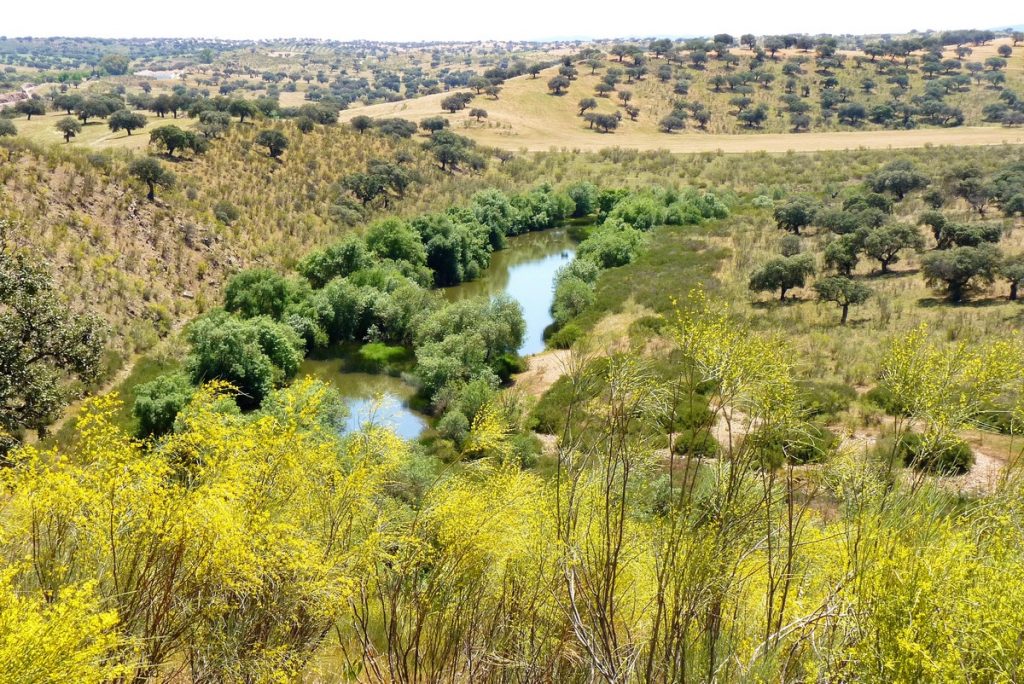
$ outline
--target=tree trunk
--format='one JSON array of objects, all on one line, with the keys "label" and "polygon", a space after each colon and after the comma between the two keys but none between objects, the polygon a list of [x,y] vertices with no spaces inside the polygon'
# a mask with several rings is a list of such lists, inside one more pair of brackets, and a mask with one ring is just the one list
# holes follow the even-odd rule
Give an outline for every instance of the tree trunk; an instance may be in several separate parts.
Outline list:
[{"label": "tree trunk", "polygon": [[155,184],[149,181],[148,185],[149,191],[148,189],[147,199],[151,202],[155,200]]},{"label": "tree trunk", "polygon": [[780,298],[779,302],[783,302],[785,301],[785,297],[787,290],[787,288],[781,288]]},{"label": "tree trunk", "polygon": [[849,304],[842,304],[842,314],[840,324],[844,326],[847,322],[848,318]]},{"label": "tree trunk", "polygon": [[1009,300],[1013,301],[1017,300],[1018,292],[1018,288],[1019,284],[1018,281],[1011,281],[1010,287]]}]

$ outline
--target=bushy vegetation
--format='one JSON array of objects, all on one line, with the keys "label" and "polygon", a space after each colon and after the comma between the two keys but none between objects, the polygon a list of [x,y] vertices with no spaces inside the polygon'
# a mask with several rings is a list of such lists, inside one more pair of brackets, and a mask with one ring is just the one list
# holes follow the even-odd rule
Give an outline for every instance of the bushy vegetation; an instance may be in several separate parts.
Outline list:
[{"label": "bushy vegetation", "polygon": [[[1012,331],[1023,279],[1024,169],[1018,147],[739,156],[567,150],[513,155],[487,149],[454,132],[447,119],[336,118],[344,106],[445,91],[470,130],[488,125],[482,104],[505,97],[508,78],[533,79],[574,108],[582,81],[600,79],[620,105],[609,115],[601,91],[573,111],[606,132],[651,114],[637,102],[663,87],[686,99],[660,127],[721,129],[726,100],[741,130],[956,124],[954,68],[927,55],[991,41],[986,31],[854,41],[849,38],[720,35],[706,41],[571,46],[560,59],[519,60],[524,46],[426,49],[304,44],[271,57],[265,44],[173,44],[189,74],[178,82],[119,92],[105,80],[74,87],[70,64],[20,52],[67,73],[68,88],[43,100],[70,118],[68,142],[43,149],[16,137],[0,170],[3,223],[0,286],[5,389],[0,477],[0,679],[28,681],[365,679],[375,681],[1012,681],[1020,674],[1022,620],[1019,447],[1010,437],[1020,426],[1024,353]],[[519,306],[508,297],[449,299],[438,289],[477,278],[516,235],[557,227],[577,238],[576,255],[554,278],[548,354],[519,359],[525,325]],[[344,370],[391,374],[419,390],[412,403],[432,416],[421,440],[406,443],[372,422],[345,434],[343,402],[330,386],[297,375],[309,355],[344,360]],[[90,385],[165,335],[167,353],[137,363],[122,396],[90,399],[54,442],[30,443],[23,431],[44,428]],[[141,41],[122,54],[62,38],[105,78],[153,60]],[[797,82],[785,106],[818,96],[821,121],[774,116],[783,78]],[[147,152],[88,154],[75,148],[99,126]],[[965,122],[1001,82],[984,74],[970,87]],[[990,120],[1010,125],[1017,101],[1001,95]],[[34,100],[22,106],[17,131],[39,126]],[[116,341],[103,358],[101,317],[110,320]],[[853,75],[881,82],[844,94]],[[46,41],[14,39],[39,52]],[[983,73],[1012,72],[993,62]]]},{"label": "bushy vegetation", "polygon": [[[221,383],[200,388],[186,403],[171,434],[150,442],[135,441],[112,424],[115,398],[92,399],[83,413],[77,445],[54,460],[31,446],[16,451],[2,477],[7,497],[0,547],[4,556],[2,644],[18,644],[0,664],[94,682],[119,676],[159,676],[186,663],[190,678],[301,677],[339,640],[364,669],[392,672],[475,668],[475,680],[501,680],[511,660],[570,679],[600,668],[628,681],[702,679],[711,668],[732,682],[756,674],[783,679],[810,671],[866,681],[1014,673],[1020,659],[1018,586],[1010,569],[1020,561],[1019,480],[1012,476],[986,501],[958,503],[929,484],[901,483],[886,476],[891,463],[843,449],[821,428],[801,417],[790,348],[776,336],[759,334],[722,314],[720,304],[695,293],[665,330],[673,341],[672,360],[662,364],[631,353],[614,354],[570,372],[534,416],[562,434],[551,481],[522,467],[537,461],[536,446],[518,436],[498,396],[485,380],[467,383],[437,429],[464,467],[427,475],[413,450],[380,427],[339,438],[333,424],[338,407],[328,387],[309,379],[268,393],[259,410],[245,414],[222,409],[237,397]],[[920,332],[891,340],[880,365],[880,381],[911,413],[894,438],[916,454],[974,421],[983,405],[1024,379],[1017,340],[954,348]],[[700,395],[702,410],[688,413],[667,465],[658,449],[667,401]],[[673,606],[692,605],[688,630],[673,628]],[[825,489],[830,508],[820,510],[807,487]],[[593,628],[608,616],[618,647]],[[150,572],[131,572],[131,561],[150,558]],[[478,664],[484,654],[502,654],[491,665]],[[810,647],[827,631],[829,646]]]}]

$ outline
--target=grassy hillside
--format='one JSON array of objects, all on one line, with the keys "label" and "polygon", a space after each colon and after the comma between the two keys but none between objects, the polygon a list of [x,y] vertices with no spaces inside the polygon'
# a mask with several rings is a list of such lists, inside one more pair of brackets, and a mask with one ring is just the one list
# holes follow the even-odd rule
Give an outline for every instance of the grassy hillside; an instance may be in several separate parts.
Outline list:
[{"label": "grassy hillside", "polygon": [[[754,84],[750,107],[765,105],[770,112],[763,126],[755,131],[739,123],[731,99],[740,94],[723,85],[717,93],[711,79],[740,73],[745,67],[732,68],[712,58],[703,69],[694,69],[684,56],[675,64],[651,57],[647,64],[649,74],[630,84],[625,76],[616,88],[632,92],[631,104],[641,110],[635,122],[625,115],[614,133],[599,133],[579,116],[578,101],[594,96],[598,103],[597,112],[612,113],[624,109],[615,92],[606,97],[596,96],[595,89],[610,68],[627,68],[631,62],[605,57],[595,73],[586,64],[576,64],[579,74],[563,95],[551,95],[546,83],[559,72],[556,66],[534,77],[526,75],[507,81],[497,99],[480,94],[468,107],[485,109],[489,116],[480,124],[468,116],[469,108],[451,115],[440,108],[446,93],[343,111],[343,120],[364,114],[375,117],[398,116],[417,121],[428,116],[446,116],[454,129],[487,144],[512,149],[544,150],[554,147],[592,150],[614,145],[643,149],[664,149],[687,152],[721,149],[726,151],[843,149],[861,147],[911,147],[926,144],[996,144],[1023,140],[1020,128],[982,127],[984,105],[997,101],[1001,90],[982,84],[948,95],[946,103],[963,111],[965,125],[948,129],[924,125],[916,130],[889,130],[866,121],[854,126],[842,123],[835,114],[826,120],[817,112],[822,76],[814,71],[813,53],[785,50],[758,69],[774,76],[769,88]],[[858,66],[852,53],[845,53],[845,68],[835,70],[838,88],[850,89],[849,99],[870,107],[892,101],[886,78],[877,74],[871,61]],[[780,101],[786,79],[781,70],[788,59],[800,57],[811,59],[796,78],[796,93],[806,84],[811,94],[803,99],[811,108],[811,132],[788,138],[793,126]],[[703,130],[691,119],[683,132],[663,133],[658,125],[678,100],[703,103],[712,116]],[[1017,49],[1007,61],[1005,90],[1024,91],[1024,50]],[[905,100],[923,92],[927,78],[912,64]],[[964,61],[982,62],[1008,41],[1002,40],[977,48]],[[672,91],[679,78],[689,81],[689,93],[682,96]],[[735,49],[734,54],[745,64],[754,54],[747,49]],[[673,73],[668,81],[659,80],[656,71],[668,65]],[[876,81],[875,89],[866,94],[860,84],[865,77]],[[755,132],[764,136],[756,141],[743,139]]]},{"label": "grassy hillside", "polygon": [[[1002,278],[973,292],[965,303],[950,303],[941,288],[928,286],[920,271],[922,258],[936,247],[928,227],[917,228],[926,239],[923,251],[905,250],[889,274],[879,274],[879,263],[863,256],[852,277],[870,288],[873,295],[864,305],[852,308],[848,326],[839,326],[839,310],[833,305],[820,302],[810,286],[794,290],[785,303],[778,303],[778,294],[756,294],[747,289],[751,272],[779,253],[786,232],[777,228],[772,209],[792,196],[809,196],[825,208],[837,208],[845,197],[857,192],[866,177],[894,158],[907,159],[932,178],[933,187],[942,187],[945,173],[963,164],[973,165],[987,173],[1024,160],[1024,151],[1019,145],[971,148],[939,147],[892,153],[867,150],[805,154],[697,155],[675,158],[671,155],[621,151],[587,154],[556,152],[538,155],[538,163],[555,175],[588,180],[604,185],[630,179],[630,186],[700,187],[733,193],[731,217],[699,228],[664,227],[653,231],[647,250],[632,264],[607,271],[599,282],[595,305],[579,322],[589,330],[600,331],[606,317],[628,314],[618,325],[619,335],[640,316],[671,313],[672,297],[682,298],[698,284],[728,303],[732,313],[759,331],[781,331],[799,353],[798,371],[806,377],[864,387],[874,384],[881,350],[879,341],[926,324],[942,338],[975,343],[1005,334],[1024,320],[1020,302],[1008,300],[1009,284]],[[1006,255],[1024,254],[1024,222],[990,211],[983,220],[964,201],[953,198],[941,211],[951,219],[968,223],[987,222],[1003,228],[998,247]],[[820,278],[828,273],[822,257],[824,247],[835,238],[827,229],[810,227],[800,241],[802,251],[813,256]],[[919,192],[896,204],[891,220],[916,225],[922,212],[928,208]],[[634,330],[644,338],[644,324]]]},{"label": "grassy hillside", "polygon": [[[343,127],[321,127],[305,136],[289,123],[280,125],[292,143],[282,161],[273,161],[252,142],[264,125],[236,125],[204,155],[191,159],[162,160],[176,175],[175,187],[158,191],[156,203],[146,202],[144,188],[126,174],[131,155],[126,149],[96,153],[60,143],[46,147],[20,141],[9,145],[0,168],[0,213],[14,220],[13,239],[49,259],[69,300],[96,311],[110,322],[114,335],[109,364],[113,370],[135,353],[146,351],[175,326],[218,300],[224,277],[244,267],[259,264],[285,269],[307,252],[355,229],[383,208],[377,204],[364,209],[336,186],[344,176],[363,169],[372,158],[394,159],[401,149],[408,155],[408,170],[416,178],[405,198],[394,201],[388,210],[412,212],[437,203],[438,197],[465,198],[485,178],[454,176],[440,172],[418,144],[370,134],[361,136]],[[217,203],[230,206],[238,215],[227,223],[214,216]],[[129,140],[145,142],[148,136],[136,132]]]}]

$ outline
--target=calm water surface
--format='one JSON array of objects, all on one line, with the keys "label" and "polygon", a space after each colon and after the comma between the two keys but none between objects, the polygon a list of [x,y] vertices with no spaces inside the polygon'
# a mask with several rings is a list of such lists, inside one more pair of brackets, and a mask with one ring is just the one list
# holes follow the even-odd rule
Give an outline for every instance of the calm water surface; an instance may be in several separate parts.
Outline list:
[{"label": "calm water surface", "polygon": [[[457,301],[468,297],[506,293],[521,304],[526,322],[524,341],[518,352],[523,356],[544,351],[543,332],[553,321],[549,310],[553,301],[553,279],[558,268],[570,262],[575,253],[575,244],[564,229],[554,229],[511,238],[507,248],[492,255],[490,264],[480,279],[445,289],[441,292],[450,301]],[[420,436],[427,426],[426,417],[410,408],[409,401],[414,393],[414,388],[392,376],[346,371],[343,358],[327,359],[306,359],[300,368],[299,375],[312,375],[333,385],[342,395],[349,412],[344,432],[357,431],[368,421],[393,428],[403,439],[414,439]]]},{"label": "calm water surface", "polygon": [[387,375],[345,371],[343,359],[305,359],[299,370],[299,376],[311,375],[331,384],[341,395],[349,412],[343,430],[347,432],[357,431],[367,422],[391,428],[403,439],[416,439],[428,425],[425,416],[409,408],[408,403],[416,390],[401,380]]},{"label": "calm water surface", "polygon": [[444,289],[443,293],[451,301],[482,295],[492,296],[504,292],[521,304],[526,322],[526,332],[519,353],[524,356],[541,352],[545,348],[543,332],[553,321],[550,311],[554,296],[553,283],[556,270],[571,261],[575,253],[575,245],[564,228],[547,230],[510,238],[507,249],[492,254],[490,265],[480,279]]}]

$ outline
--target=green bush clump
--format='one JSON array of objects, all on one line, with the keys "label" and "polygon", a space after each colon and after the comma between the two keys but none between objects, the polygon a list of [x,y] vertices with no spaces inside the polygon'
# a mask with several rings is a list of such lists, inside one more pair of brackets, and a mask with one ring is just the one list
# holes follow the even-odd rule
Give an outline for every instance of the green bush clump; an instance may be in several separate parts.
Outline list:
[{"label": "green bush clump", "polygon": [[179,413],[188,403],[196,390],[187,374],[178,372],[159,376],[154,380],[139,386],[135,392],[136,396],[132,411],[138,422],[137,434],[141,437],[158,436],[170,432]]},{"label": "green bush clump", "polygon": [[674,432],[682,432],[688,430],[694,430],[707,429],[713,421],[714,415],[709,405],[708,397],[700,394],[691,395],[687,394],[678,400],[672,412],[664,416],[665,420],[663,427]]},{"label": "green bush clump", "polygon": [[525,469],[534,467],[538,462],[542,451],[542,445],[537,436],[531,433],[517,433],[510,440],[512,452],[518,460],[520,467]]},{"label": "green bush clump", "polygon": [[567,408],[572,398],[573,387],[570,378],[563,376],[558,379],[541,397],[529,414],[528,425],[537,432],[544,434],[559,434],[564,428]]},{"label": "green bush clump", "polygon": [[810,381],[798,382],[798,400],[801,407],[809,417],[816,417],[821,416],[834,417],[848,409],[850,405],[856,398],[856,391],[851,387],[842,383]]},{"label": "green bush clump", "polygon": [[969,471],[975,460],[973,452],[968,444],[960,439],[952,438],[940,441],[929,439],[917,433],[907,432],[900,437],[896,447],[896,454],[900,461],[906,466],[932,473],[946,475],[960,475]]},{"label": "green bush clump", "polygon": [[610,268],[624,265],[630,263],[636,257],[643,242],[643,234],[631,226],[623,222],[609,219],[596,230],[592,232],[591,236],[580,244],[577,251],[577,258],[593,260],[600,268]]},{"label": "green bush clump", "polygon": [[720,446],[717,441],[707,429],[695,430],[688,428],[676,434],[673,443],[673,454],[684,455],[694,458],[713,458],[717,456]]},{"label": "green bush clump", "polygon": [[748,434],[745,440],[754,440],[748,446],[756,449],[764,468],[775,469],[785,464],[798,465],[823,462],[838,443],[838,438],[832,431],[817,423],[811,422],[783,431],[761,429]]},{"label": "green bush clump", "polygon": [[219,200],[213,207],[213,213],[216,219],[226,225],[230,225],[240,217],[240,212],[232,203],[226,200]]},{"label": "green bush clump", "polygon": [[608,216],[608,220],[618,220],[633,228],[642,232],[648,231],[656,225],[664,223],[665,217],[663,208],[653,197],[639,195],[626,198],[616,204]]},{"label": "green bush clump", "polygon": [[516,354],[510,353],[505,353],[496,358],[493,365],[496,374],[502,382],[508,382],[512,375],[518,374],[527,370],[527,364],[526,360]]},{"label": "green bush clump", "polygon": [[549,336],[548,341],[549,346],[556,349],[568,349],[585,335],[583,329],[574,323],[569,323]]},{"label": "green bush clump", "polygon": [[864,396],[865,400],[884,410],[888,415],[899,416],[907,416],[907,408],[897,400],[889,389],[884,386],[879,385],[866,392]]}]

